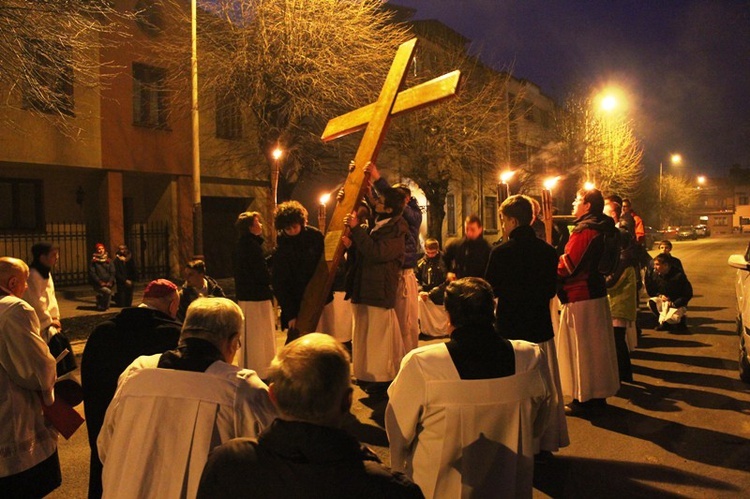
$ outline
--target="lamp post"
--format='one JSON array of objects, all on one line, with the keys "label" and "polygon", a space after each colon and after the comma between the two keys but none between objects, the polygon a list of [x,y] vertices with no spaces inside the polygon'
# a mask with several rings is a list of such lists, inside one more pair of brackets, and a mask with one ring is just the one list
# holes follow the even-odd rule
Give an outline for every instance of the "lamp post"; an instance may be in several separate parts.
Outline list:
[{"label": "lamp post", "polygon": [[191,0],[191,110],[192,132],[192,169],[193,191],[193,248],[194,258],[203,259],[203,224],[201,198],[201,179],[200,156],[198,90],[197,41],[197,13],[196,0]]},{"label": "lamp post", "polygon": [[[662,206],[663,204],[663,161],[660,161],[659,170],[659,224],[660,228],[663,228],[663,222],[662,218],[663,210]],[[680,154],[672,154],[670,157],[670,163],[675,166],[681,164],[682,158]]]},{"label": "lamp post", "polygon": [[559,177],[552,177],[545,180],[543,184],[542,195],[542,220],[545,226],[545,239],[548,244],[552,244],[553,221],[552,206],[552,197],[551,192],[559,179]]},{"label": "lamp post", "polygon": [[319,201],[320,201],[318,217],[318,227],[321,232],[325,233],[327,214],[326,212],[327,208],[327,203],[330,198],[330,194],[326,193],[320,197]]},{"label": "lamp post", "polygon": [[[272,155],[274,162],[271,173],[270,184],[269,207],[270,216],[273,217],[278,200],[277,198],[278,182],[280,171],[280,160],[283,154],[283,150],[278,146],[272,151]],[[276,230],[271,230],[270,233],[271,246],[275,248],[276,236]]]}]

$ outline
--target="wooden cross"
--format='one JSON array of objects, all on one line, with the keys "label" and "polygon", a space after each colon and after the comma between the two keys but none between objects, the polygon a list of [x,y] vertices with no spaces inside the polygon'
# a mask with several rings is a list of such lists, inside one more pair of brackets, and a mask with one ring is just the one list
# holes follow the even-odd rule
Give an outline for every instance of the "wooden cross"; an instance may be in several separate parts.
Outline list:
[{"label": "wooden cross", "polygon": [[416,38],[402,44],[398,49],[377,101],[373,103],[330,120],[322,136],[322,140],[327,142],[360,130],[366,129],[354,159],[354,167],[350,170],[343,186],[344,196],[338,200],[325,236],[325,249],[314,275],[306,287],[296,325],[301,333],[314,332],[326,301],[329,295],[337,269],[345,249],[341,239],[344,234],[344,217],[358,207],[362,199],[368,179],[363,167],[369,162],[375,162],[391,117],[409,111],[424,107],[455,95],[461,72],[457,70],[404,91],[399,91],[405,79],[417,42]]}]

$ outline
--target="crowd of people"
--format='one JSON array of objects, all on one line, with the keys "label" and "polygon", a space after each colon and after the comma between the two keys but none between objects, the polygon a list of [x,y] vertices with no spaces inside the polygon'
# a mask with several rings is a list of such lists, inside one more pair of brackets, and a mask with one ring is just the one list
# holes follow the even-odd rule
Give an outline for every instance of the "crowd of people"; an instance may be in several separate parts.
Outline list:
[{"label": "crowd of people", "polygon": [[[658,256],[645,261],[637,220],[629,201],[592,189],[579,191],[573,204],[574,228],[556,227],[553,245],[545,242],[536,201],[526,195],[511,196],[498,208],[505,239],[494,246],[484,239],[481,218],[469,215],[464,223],[464,237],[451,241],[441,253],[438,240],[427,238],[421,256],[419,231],[423,215],[406,185],[389,185],[373,163],[367,165],[372,184],[361,207],[344,218],[345,262],[328,297],[315,333],[302,335],[296,325],[304,294],[324,251],[324,234],[307,223],[307,210],[295,200],[279,204],[273,218],[278,241],[271,255],[264,253],[263,220],[258,212],[242,212],[236,220],[237,238],[234,265],[236,302],[229,300],[200,259],[186,263],[182,287],[162,278],[147,283],[141,304],[131,306],[137,274],[128,247],[120,246],[114,261],[99,244],[91,260],[90,279],[97,292],[97,309],[107,310],[115,288],[121,312],[94,328],[83,351],[80,374],[90,449],[89,497],[378,497],[531,496],[534,465],[570,443],[565,416],[592,416],[606,411],[608,398],[633,379],[629,353],[637,345],[638,290],[644,285],[660,331],[684,328],[692,287],[668,240],[660,243]],[[43,410],[54,401],[55,382],[77,368],[63,331],[51,273],[60,250],[48,242],[34,245],[30,265],[12,257],[0,257],[0,414],[4,422],[0,431],[0,489],[15,497],[42,497],[61,484],[56,434]],[[386,399],[385,424],[391,454],[391,469],[342,428],[352,405],[352,378],[370,397]],[[286,345],[277,352],[275,300],[280,308],[280,325],[287,333]],[[420,336],[447,340],[418,347]]]}]

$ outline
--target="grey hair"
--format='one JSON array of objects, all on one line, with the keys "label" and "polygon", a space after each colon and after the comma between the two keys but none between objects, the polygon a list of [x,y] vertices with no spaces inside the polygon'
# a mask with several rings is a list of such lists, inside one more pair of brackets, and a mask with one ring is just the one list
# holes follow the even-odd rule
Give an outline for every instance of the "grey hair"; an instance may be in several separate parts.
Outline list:
[{"label": "grey hair", "polygon": [[209,298],[201,297],[192,302],[187,310],[181,333],[180,340],[187,338],[198,338],[206,340],[219,347],[222,341],[239,333],[243,328],[244,317],[241,308],[234,302],[226,298]]},{"label": "grey hair", "polygon": [[350,388],[350,372],[349,355],[341,344],[328,335],[320,333],[310,333],[286,345],[277,355],[271,365],[269,379],[273,384],[273,390],[278,408],[283,414],[301,420],[319,424],[341,400],[342,395]]}]

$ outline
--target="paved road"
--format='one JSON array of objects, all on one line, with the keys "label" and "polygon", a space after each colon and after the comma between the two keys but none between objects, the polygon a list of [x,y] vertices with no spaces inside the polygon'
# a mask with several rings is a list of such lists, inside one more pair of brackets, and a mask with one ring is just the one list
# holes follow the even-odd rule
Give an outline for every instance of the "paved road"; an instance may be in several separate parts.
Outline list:
[{"label": "paved road", "polygon": [[[623,386],[616,397],[610,399],[611,406],[607,414],[591,420],[568,418],[572,445],[557,454],[550,462],[537,467],[534,497],[747,497],[750,493],[750,388],[737,378],[737,348],[734,319],[734,272],[725,264],[730,253],[743,253],[748,239],[737,236],[674,243],[674,254],[682,260],[696,293],[689,312],[689,331],[680,335],[654,331],[647,325],[639,348],[633,355],[635,383]],[[64,485],[50,497],[65,498],[85,497],[89,458],[85,426],[68,441],[60,441]],[[387,442],[383,426],[384,401],[371,399],[357,389],[349,428],[388,462]]]}]

